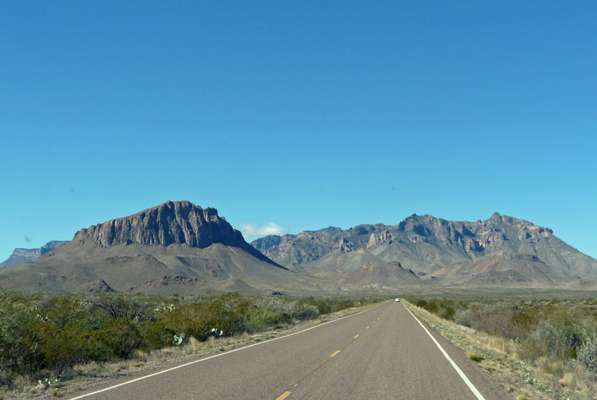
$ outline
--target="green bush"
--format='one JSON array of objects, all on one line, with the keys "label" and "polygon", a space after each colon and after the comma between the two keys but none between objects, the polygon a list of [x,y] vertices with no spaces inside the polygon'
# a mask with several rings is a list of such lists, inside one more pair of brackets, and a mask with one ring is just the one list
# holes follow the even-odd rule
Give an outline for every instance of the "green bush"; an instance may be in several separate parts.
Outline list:
[{"label": "green bush", "polygon": [[130,322],[125,318],[113,319],[105,323],[100,332],[99,341],[104,348],[107,354],[109,359],[127,359],[137,349],[142,347],[143,339],[136,325]]},{"label": "green bush", "polygon": [[473,354],[472,356],[471,354],[469,358],[473,361],[477,362],[477,363],[485,359],[484,358],[484,357],[476,355]]},{"label": "green bush", "polygon": [[595,372],[597,372],[597,337],[592,336],[586,339],[580,347],[577,352],[577,357],[578,361],[585,365],[588,370]]},{"label": "green bush", "polygon": [[426,301],[422,299],[413,299],[415,300],[411,300],[411,301],[414,305],[418,307],[423,308],[427,305],[427,301]]},{"label": "green bush", "polygon": [[439,307],[438,303],[435,301],[431,301],[429,302],[428,302],[422,307],[426,310],[432,313],[438,313]]},{"label": "green bush", "polygon": [[247,330],[250,332],[257,332],[265,329],[266,327],[274,325],[280,323],[280,315],[273,311],[269,310],[263,310],[256,308],[252,308],[247,315],[248,319]]},{"label": "green bush", "polygon": [[454,317],[456,312],[454,308],[450,306],[448,306],[442,314],[442,318],[446,319],[447,320],[454,320]]}]

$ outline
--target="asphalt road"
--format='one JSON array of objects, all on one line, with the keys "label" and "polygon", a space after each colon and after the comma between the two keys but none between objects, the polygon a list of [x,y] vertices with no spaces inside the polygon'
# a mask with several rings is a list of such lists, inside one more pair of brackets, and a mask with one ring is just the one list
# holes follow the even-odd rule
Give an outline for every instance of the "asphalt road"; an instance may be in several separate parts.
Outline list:
[{"label": "asphalt road", "polygon": [[218,355],[177,369],[133,381],[98,393],[77,394],[70,399],[108,400],[119,399],[135,400],[168,399],[269,399],[273,400],[316,399],[349,399],[494,400],[511,398],[508,393],[461,351],[427,327],[437,342],[460,370],[461,375],[403,303],[392,301],[358,314],[338,320],[298,333]]}]

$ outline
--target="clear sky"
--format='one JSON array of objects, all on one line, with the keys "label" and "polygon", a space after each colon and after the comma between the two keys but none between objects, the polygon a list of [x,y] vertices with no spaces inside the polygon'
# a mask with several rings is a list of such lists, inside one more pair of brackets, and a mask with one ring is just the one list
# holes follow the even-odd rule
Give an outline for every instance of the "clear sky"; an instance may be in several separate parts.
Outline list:
[{"label": "clear sky", "polygon": [[346,228],[365,223],[395,224],[415,212],[457,221],[487,219],[496,211],[552,228],[557,236],[587,254],[597,258],[597,2],[591,1],[269,1],[16,1],[0,1],[0,262],[17,247],[36,248],[51,240],[70,240],[79,229],[134,213],[170,200],[188,200],[203,207],[213,207],[250,240],[263,233],[312,231],[329,226]]}]

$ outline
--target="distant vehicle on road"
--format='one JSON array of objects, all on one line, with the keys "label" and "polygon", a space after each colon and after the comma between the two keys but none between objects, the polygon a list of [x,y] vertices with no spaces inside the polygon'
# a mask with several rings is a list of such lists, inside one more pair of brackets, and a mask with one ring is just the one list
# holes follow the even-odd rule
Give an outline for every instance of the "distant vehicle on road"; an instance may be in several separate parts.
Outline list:
[{"label": "distant vehicle on road", "polygon": [[396,298],[395,300],[396,302],[400,302],[400,298]]}]

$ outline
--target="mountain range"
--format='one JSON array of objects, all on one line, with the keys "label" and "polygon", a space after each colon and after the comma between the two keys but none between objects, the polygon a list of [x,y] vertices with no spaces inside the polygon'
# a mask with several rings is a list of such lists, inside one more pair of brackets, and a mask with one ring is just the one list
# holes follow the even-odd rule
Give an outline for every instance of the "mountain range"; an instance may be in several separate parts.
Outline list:
[{"label": "mountain range", "polygon": [[555,236],[552,230],[526,221],[495,213],[487,220],[456,222],[414,214],[395,225],[360,225],[347,230],[331,227],[317,231],[305,231],[295,235],[267,236],[249,243],[213,208],[202,208],[187,201],[169,201],[130,216],[107,221],[78,231],[70,242],[50,242],[56,248],[37,251],[36,258],[0,268],[0,288],[20,290],[27,293],[50,292],[95,292],[213,294],[233,291],[245,294],[259,294],[275,292],[302,294],[328,294],[340,291],[390,291],[408,287],[547,287],[597,289],[597,261],[573,248]]},{"label": "mountain range", "polygon": [[467,222],[449,221],[428,215],[419,216],[415,214],[392,226],[382,224],[357,226],[347,230],[331,227],[316,231],[305,231],[296,235],[268,236],[253,241],[251,245],[268,257],[281,265],[290,266],[294,264],[309,266],[326,270],[353,271],[367,264],[377,264],[399,261],[403,267],[412,270],[421,277],[435,272],[453,263],[473,261],[498,251],[516,254],[527,254],[535,257],[550,267],[558,277],[565,280],[587,278],[597,278],[597,260],[585,255],[555,236],[550,228],[537,226],[528,221],[496,213],[485,221]]}]

